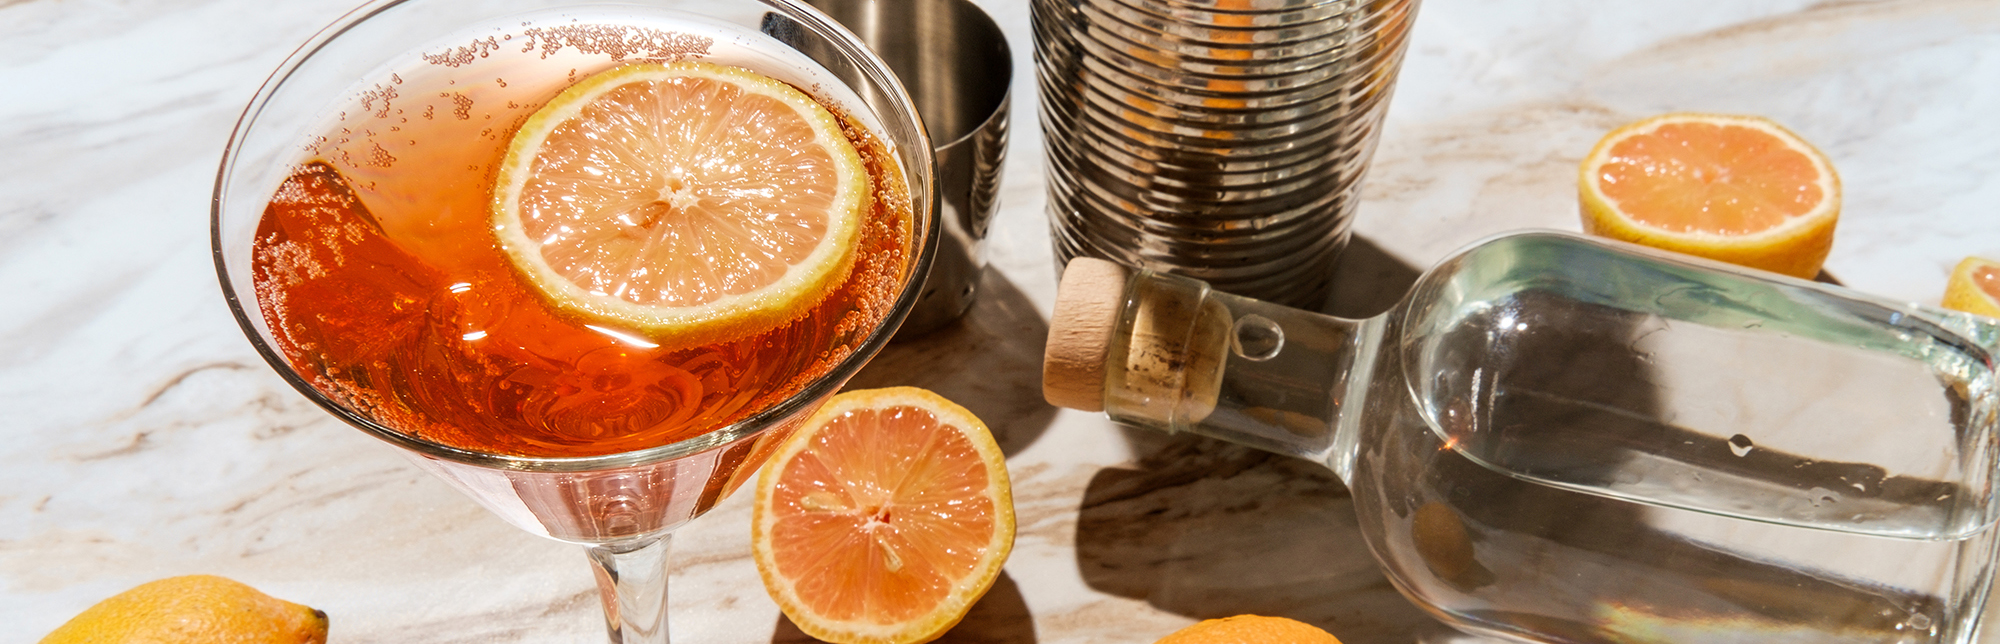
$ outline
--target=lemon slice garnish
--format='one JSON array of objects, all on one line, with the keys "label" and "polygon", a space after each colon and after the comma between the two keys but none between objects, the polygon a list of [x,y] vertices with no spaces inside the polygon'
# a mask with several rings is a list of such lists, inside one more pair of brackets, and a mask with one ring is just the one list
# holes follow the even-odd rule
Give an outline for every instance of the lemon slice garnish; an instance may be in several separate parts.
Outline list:
[{"label": "lemon slice garnish", "polygon": [[588,320],[639,332],[663,344],[685,346],[724,341],[767,330],[797,318],[843,281],[853,264],[856,240],[872,200],[865,166],[834,115],[794,86],[745,69],[699,62],[631,64],[600,72],[563,91],[532,115],[515,134],[498,173],[492,207],[492,228],[505,255],[550,304]]}]

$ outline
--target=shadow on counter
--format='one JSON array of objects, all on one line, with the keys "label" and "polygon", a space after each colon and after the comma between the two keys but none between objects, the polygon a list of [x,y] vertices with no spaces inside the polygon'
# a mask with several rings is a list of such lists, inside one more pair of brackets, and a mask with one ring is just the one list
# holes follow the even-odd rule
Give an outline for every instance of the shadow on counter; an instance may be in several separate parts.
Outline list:
[{"label": "shadow on counter", "polygon": [[1161,610],[1201,620],[1246,614],[1287,617],[1324,628],[1348,644],[1407,643],[1413,636],[1451,633],[1401,597],[1379,570],[1362,537],[1349,492],[1330,471],[1312,463],[1191,436],[1168,436],[1141,429],[1122,429],[1140,458],[1135,469],[1105,468],[1092,477],[1079,511],[1076,540],[1077,564],[1086,583],[1100,592],[1143,600]]},{"label": "shadow on counter", "polygon": [[[1381,573],[1361,536],[1348,490],[1329,470],[1312,463],[1193,436],[1170,436],[1143,429],[1120,428],[1138,461],[1133,469],[1107,468],[1093,475],[1080,508],[1076,538],[1078,566],[1087,584],[1101,592],[1144,600],[1159,609],[1201,620],[1247,613],[1291,618],[1327,629],[1349,644],[1404,643],[1453,633],[1402,598]],[[1362,319],[1386,311],[1412,286],[1421,272],[1357,235],[1342,256],[1325,313]]]},{"label": "shadow on counter", "polygon": [[1010,457],[1029,446],[1047,430],[1057,411],[1043,400],[1040,379],[1042,357],[1048,331],[1047,322],[1023,292],[998,271],[988,270],[983,276],[979,296],[963,317],[932,332],[912,338],[897,337],[847,384],[847,390],[895,386],[916,386],[929,389],[963,406],[987,423],[1002,451]]},{"label": "shadow on counter", "polygon": [[1383,313],[1395,304],[1409,291],[1426,267],[1413,266],[1393,256],[1370,240],[1355,235],[1341,255],[1332,285],[1328,304],[1321,309],[1323,313],[1351,319],[1363,319]]}]

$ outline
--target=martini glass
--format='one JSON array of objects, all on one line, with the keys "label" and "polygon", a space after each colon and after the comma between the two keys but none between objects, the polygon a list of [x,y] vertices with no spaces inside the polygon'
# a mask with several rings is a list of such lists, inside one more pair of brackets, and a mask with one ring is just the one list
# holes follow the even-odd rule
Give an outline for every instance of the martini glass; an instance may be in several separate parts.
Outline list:
[{"label": "martini glass", "polygon": [[[303,44],[265,83],[237,123],[220,168],[212,206],[212,249],[226,300],[255,349],[291,386],[336,417],[395,446],[416,463],[522,530],[586,547],[598,580],[611,642],[668,642],[666,561],[672,530],[708,510],[752,476],[768,454],[871,358],[896,330],[916,301],[937,243],[932,149],[912,102],[887,66],[858,39],[818,11],[791,0],[638,0],[606,5],[560,0],[377,0],[354,10]],[[395,172],[424,171],[428,154],[478,154],[511,138],[511,126],[563,85],[594,71],[631,61],[702,59],[747,67],[793,84],[869,131],[896,161],[885,166],[907,189],[911,215],[904,252],[892,256],[885,284],[874,285],[883,309],[864,328],[846,330],[833,345],[800,349],[829,356],[794,375],[795,387],[772,394],[728,422],[699,433],[609,453],[551,456],[449,444],[360,402],[399,395],[421,407],[423,396],[332,387],[312,345],[287,344],[260,307],[255,264],[260,223],[282,187],[291,187],[302,165],[319,158],[345,159],[357,187],[396,181]],[[434,188],[399,194],[419,206],[463,187],[440,181]],[[356,148],[381,155],[347,158]]]}]

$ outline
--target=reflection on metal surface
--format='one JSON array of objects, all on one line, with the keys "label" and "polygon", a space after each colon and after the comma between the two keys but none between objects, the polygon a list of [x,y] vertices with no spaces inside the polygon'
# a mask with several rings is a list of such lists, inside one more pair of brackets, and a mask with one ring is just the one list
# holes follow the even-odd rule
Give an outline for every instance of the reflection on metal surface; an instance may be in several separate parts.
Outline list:
[{"label": "reflection on metal surface", "polygon": [[1059,266],[1080,255],[1202,279],[1225,291],[1315,309],[1328,297],[1335,262],[1349,235],[1362,175],[1374,145],[1417,5],[1415,0],[1324,0],[1303,2],[1186,4],[1153,0],[1034,0],[1032,4],[1042,125],[1048,149],[1049,213]]},{"label": "reflection on metal surface", "polygon": [[[913,338],[956,320],[972,305],[986,265],[984,241],[989,223],[998,206],[996,198],[1007,139],[1012,58],[1003,34],[993,20],[967,0],[804,0],[858,35],[895,73],[916,106],[935,149],[940,200],[941,237],[938,253],[919,300],[898,335]],[[784,31],[767,24],[766,32],[785,41]]]}]

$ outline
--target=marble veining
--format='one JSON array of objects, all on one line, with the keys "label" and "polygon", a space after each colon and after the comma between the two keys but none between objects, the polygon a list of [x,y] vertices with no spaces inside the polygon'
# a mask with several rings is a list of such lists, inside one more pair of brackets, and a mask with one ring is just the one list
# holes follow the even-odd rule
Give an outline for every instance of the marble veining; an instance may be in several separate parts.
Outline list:
[{"label": "marble veining", "polygon": [[[96,600],[146,580],[194,571],[227,575],[329,612],[335,642],[603,642],[595,591],[582,555],[572,547],[522,534],[411,466],[392,448],[336,422],[286,387],[248,347],[220,299],[208,253],[207,204],[222,146],[241,108],[288,51],[350,8],[351,0],[0,0],[0,227],[0,543],[0,641],[32,641]],[[1423,267],[1472,240],[1522,226],[1575,230],[1575,165],[1601,133],[1629,120],[1674,109],[1768,114],[1821,146],[1841,170],[1847,205],[1828,273],[1856,289],[1912,301],[1935,302],[1950,266],[1968,253],[2000,257],[2000,50],[2000,4],[1989,0],[1593,2],[1432,0],[1422,7],[1330,312],[1360,316],[1387,308]],[[1434,623],[1390,588],[1362,546],[1344,486],[1314,465],[1196,439],[1155,435],[1042,403],[1037,368],[1054,291],[1026,2],[979,0],[1002,25],[1015,51],[1012,138],[983,296],[963,324],[893,345],[854,381],[856,386],[921,384],[961,401],[993,426],[1013,472],[1020,534],[1002,579],[945,642],[1143,644],[1201,618],[1248,612],[1292,616],[1327,628],[1351,644],[1475,641]],[[674,537],[674,635],[685,643],[810,642],[766,598],[748,552],[749,495],[736,495]]]}]

